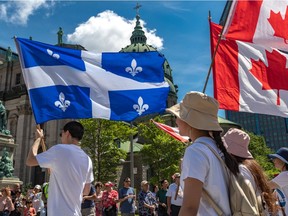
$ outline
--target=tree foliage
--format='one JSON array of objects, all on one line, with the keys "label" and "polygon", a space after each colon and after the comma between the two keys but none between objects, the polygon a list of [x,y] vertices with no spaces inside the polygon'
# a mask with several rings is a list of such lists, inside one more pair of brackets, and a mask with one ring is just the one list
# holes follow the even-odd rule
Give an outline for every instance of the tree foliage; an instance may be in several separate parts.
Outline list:
[{"label": "tree foliage", "polygon": [[[144,164],[149,166],[152,173],[152,177],[148,180],[152,183],[158,183],[162,179],[167,178],[165,179],[170,179],[171,175],[176,172],[180,172],[180,161],[184,154],[185,145],[179,141],[176,140],[168,135],[164,132],[158,128],[151,122],[147,122],[145,123],[141,123],[138,125],[139,133],[140,137],[145,140],[143,147],[140,152]],[[163,122],[160,117],[158,117],[154,120],[158,122]]]},{"label": "tree foliage", "polygon": [[267,146],[265,140],[263,136],[255,135],[254,133],[248,132],[247,132],[249,135],[250,136],[250,140],[249,149],[252,154],[254,158],[260,165],[264,170],[268,177],[269,178],[271,178],[278,172],[274,167],[273,163],[268,159],[267,155],[272,153],[272,150],[268,147]]},{"label": "tree foliage", "polygon": [[91,158],[93,164],[93,168],[94,176],[95,180],[104,182],[107,181],[113,181],[117,176],[117,171],[120,159],[126,158],[126,152],[120,149],[116,140],[123,142],[129,140],[129,136],[135,134],[135,129],[131,129],[129,125],[125,123],[121,122],[116,122],[107,120],[99,119],[85,119],[81,121],[85,129],[85,133],[81,143],[81,145],[83,148]]}]

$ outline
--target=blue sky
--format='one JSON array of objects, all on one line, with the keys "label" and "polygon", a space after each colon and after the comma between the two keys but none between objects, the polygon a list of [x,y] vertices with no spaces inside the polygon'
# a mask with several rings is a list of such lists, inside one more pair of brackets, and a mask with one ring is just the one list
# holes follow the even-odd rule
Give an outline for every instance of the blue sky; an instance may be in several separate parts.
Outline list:
[{"label": "blue sky", "polygon": [[[15,36],[27,38],[30,36],[35,40],[51,44],[57,44],[57,32],[60,26],[64,31],[63,43],[82,44],[88,50],[97,52],[112,51],[118,51],[130,43],[129,39],[135,25],[136,10],[132,9],[136,6],[137,1],[63,1],[27,0],[25,1],[0,1],[0,46],[6,48],[9,46],[16,52],[14,42],[11,38]],[[203,89],[211,58],[210,55],[210,40],[208,20],[208,11],[211,10],[212,21],[218,23],[225,5],[226,1],[138,1],[141,6],[140,11],[140,15],[145,32],[148,39],[147,43],[157,47],[159,51],[163,53],[169,62],[173,71],[174,83],[179,86],[178,99],[180,101],[188,91],[202,91]],[[213,91],[212,76],[210,76],[206,93],[213,97]],[[223,116],[223,112],[218,113]]]}]

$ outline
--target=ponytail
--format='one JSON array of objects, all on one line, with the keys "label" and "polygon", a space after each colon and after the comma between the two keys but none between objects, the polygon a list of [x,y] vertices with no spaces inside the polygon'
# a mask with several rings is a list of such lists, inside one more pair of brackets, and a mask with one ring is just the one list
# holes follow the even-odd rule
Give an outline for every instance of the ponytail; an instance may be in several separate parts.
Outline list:
[{"label": "ponytail", "polygon": [[212,134],[217,146],[222,152],[224,154],[225,162],[226,165],[231,172],[235,175],[239,174],[239,168],[238,163],[234,157],[229,153],[228,153],[220,135],[221,132],[219,131],[213,131]]}]

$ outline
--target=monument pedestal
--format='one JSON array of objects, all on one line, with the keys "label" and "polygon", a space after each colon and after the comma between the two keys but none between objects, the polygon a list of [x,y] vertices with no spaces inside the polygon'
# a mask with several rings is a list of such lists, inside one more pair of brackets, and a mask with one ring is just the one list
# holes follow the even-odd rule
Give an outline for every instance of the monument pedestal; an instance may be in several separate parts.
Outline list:
[{"label": "monument pedestal", "polygon": [[24,183],[18,179],[20,178],[14,177],[2,177],[4,178],[0,178],[0,188],[7,187],[9,186],[11,189],[15,187],[13,186],[17,184],[21,185]]},{"label": "monument pedestal", "polygon": [[[14,176],[12,176],[13,172],[13,157],[14,151],[17,146],[12,136],[8,134],[8,135],[1,133],[0,134],[0,175],[1,173],[0,180],[0,188],[10,186],[8,187],[13,188],[15,184],[20,184],[21,186],[24,182],[20,181],[18,177]],[[7,168],[7,164],[10,168],[12,165],[12,173],[8,171],[7,172],[5,171],[10,169],[4,169]],[[3,158],[6,157],[5,159]],[[8,175],[9,177],[6,176]]]}]

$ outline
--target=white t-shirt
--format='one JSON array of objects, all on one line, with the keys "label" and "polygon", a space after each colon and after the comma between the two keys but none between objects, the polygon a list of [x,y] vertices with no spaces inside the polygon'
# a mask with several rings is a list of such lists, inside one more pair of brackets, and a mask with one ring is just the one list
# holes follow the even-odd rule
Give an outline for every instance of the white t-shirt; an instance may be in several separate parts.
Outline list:
[{"label": "white t-shirt", "polygon": [[283,199],[282,202],[285,202],[285,213],[288,214],[288,171],[284,171],[280,173],[279,172],[279,176],[278,174],[274,179],[271,180],[275,183],[281,188],[279,188],[284,196],[283,198],[278,192],[278,196],[280,200]]},{"label": "white t-shirt", "polygon": [[44,203],[42,199],[42,192],[38,192],[40,193],[35,194],[32,201],[33,205],[34,209],[35,207],[36,212],[40,212],[42,211],[44,207]]},{"label": "white t-shirt", "polygon": [[81,206],[83,190],[86,183],[90,183],[93,181],[93,177],[92,164],[91,160],[88,156],[80,147],[73,144],[59,144],[52,147],[46,151],[36,156],[37,160],[41,168],[50,168],[50,176],[48,194],[49,194],[47,203],[48,207],[48,216],[53,216],[57,215],[66,216],[81,216]]},{"label": "white t-shirt", "polygon": [[[183,160],[181,176],[181,184],[184,191],[184,184],[183,180],[187,178],[193,178],[198,180],[202,182],[204,187],[211,197],[224,213],[225,216],[231,216],[231,211],[229,206],[228,187],[227,189],[226,174],[224,168],[219,160],[210,149],[199,141],[203,142],[209,145],[218,152],[221,157],[222,153],[216,146],[216,142],[211,138],[207,137],[201,137],[196,139],[193,144],[186,148]],[[217,214],[213,208],[209,203],[209,201],[202,196],[199,207],[197,215],[200,216],[217,216]]]},{"label": "white t-shirt", "polygon": [[179,187],[178,194],[176,199],[175,201],[175,196],[177,188],[177,184],[176,183],[172,183],[169,187],[166,194],[166,197],[171,197],[171,204],[178,206],[182,206],[183,200],[183,191],[181,185]]},{"label": "white t-shirt", "polygon": [[245,179],[251,182],[251,184],[255,192],[259,191],[257,187],[256,188],[256,184],[253,176],[250,171],[245,165],[241,164],[240,163],[239,168],[240,173],[244,178]]}]

